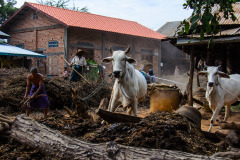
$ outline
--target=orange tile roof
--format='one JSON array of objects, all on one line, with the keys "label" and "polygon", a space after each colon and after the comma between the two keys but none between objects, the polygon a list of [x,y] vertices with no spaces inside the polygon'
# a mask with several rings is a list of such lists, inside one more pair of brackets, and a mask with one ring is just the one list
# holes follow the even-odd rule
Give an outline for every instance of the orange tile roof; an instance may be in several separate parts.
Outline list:
[{"label": "orange tile roof", "polygon": [[21,9],[25,6],[27,6],[42,13],[47,15],[63,24],[67,26],[86,28],[104,31],[113,32],[117,33],[130,35],[142,37],[157,39],[164,39],[167,37],[163,35],[144,26],[136,22],[115,18],[88,13],[77,11],[66,9],[55,7],[45,5],[26,2],[25,3],[24,5]]}]

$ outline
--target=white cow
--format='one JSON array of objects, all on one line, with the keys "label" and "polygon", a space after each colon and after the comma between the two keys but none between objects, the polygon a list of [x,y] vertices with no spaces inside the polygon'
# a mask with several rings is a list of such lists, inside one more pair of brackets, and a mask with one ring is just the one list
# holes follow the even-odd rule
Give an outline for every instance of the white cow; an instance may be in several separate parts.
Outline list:
[{"label": "white cow", "polygon": [[108,108],[108,111],[113,112],[115,111],[117,107],[121,105],[128,108],[128,114],[136,116],[137,112],[138,100],[143,99],[147,91],[147,85],[145,77],[137,70],[135,70],[132,64],[136,63],[135,59],[128,57],[127,54],[130,50],[130,47],[127,48],[126,51],[112,51],[112,49],[110,46],[110,51],[113,55],[110,57],[105,58],[101,61],[104,63],[108,63],[112,61],[113,69],[113,76],[116,78],[115,81],[111,97]]},{"label": "white cow", "polygon": [[214,122],[218,116],[223,106],[225,106],[225,114],[224,121],[226,121],[229,116],[230,110],[231,105],[237,101],[240,96],[240,75],[236,74],[228,75],[225,73],[219,71],[218,67],[207,67],[207,71],[202,71],[197,74],[207,74],[208,78],[208,83],[206,93],[206,97],[209,102],[209,105],[213,112],[213,117],[212,115],[210,123],[209,132],[210,132]]}]

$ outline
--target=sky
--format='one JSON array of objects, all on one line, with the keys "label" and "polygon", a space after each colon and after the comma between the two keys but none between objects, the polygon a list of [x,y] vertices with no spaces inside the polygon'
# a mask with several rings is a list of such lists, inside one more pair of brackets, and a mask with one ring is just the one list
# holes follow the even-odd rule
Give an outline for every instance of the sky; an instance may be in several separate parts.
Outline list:
[{"label": "sky", "polygon": [[[183,3],[187,0],[71,0],[67,3],[69,7],[73,7],[73,3],[77,7],[81,8],[86,7],[88,8],[90,13],[106,16],[128,20],[137,22],[153,30],[157,30],[167,22],[177,21],[181,21],[187,18],[191,15],[192,11],[189,9],[183,9]],[[17,4],[14,6],[20,8],[24,4],[25,0],[17,0]],[[26,0],[29,2],[37,3],[37,0]]]}]

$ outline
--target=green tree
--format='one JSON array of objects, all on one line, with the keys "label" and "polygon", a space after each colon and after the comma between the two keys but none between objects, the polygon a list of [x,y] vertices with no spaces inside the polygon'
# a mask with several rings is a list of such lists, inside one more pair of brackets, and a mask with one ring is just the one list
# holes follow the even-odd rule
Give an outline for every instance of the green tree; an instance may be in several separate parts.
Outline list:
[{"label": "green tree", "polygon": [[71,0],[57,0],[59,1],[51,0],[38,0],[36,1],[40,4],[44,4],[45,5],[57,7],[62,8],[74,10],[85,12],[88,12],[88,8],[86,7],[82,7],[84,8],[79,9],[79,7],[75,7],[75,6],[71,8],[67,6],[69,5],[67,3]]},{"label": "green tree", "polygon": [[15,0],[8,0],[5,2],[4,0],[0,0],[0,25],[1,25],[9,18],[19,9],[15,7],[13,6],[18,2]]},{"label": "green tree", "polygon": [[[186,1],[183,5],[184,9],[189,9],[189,8],[193,10],[193,12],[190,18],[190,19],[182,21],[183,26],[178,34],[180,35],[189,34],[194,34],[199,33],[200,35],[200,39],[204,39],[204,33],[214,36],[215,34],[219,33],[220,29],[219,22],[220,18],[222,18],[220,14],[223,14],[223,17],[227,19],[230,18],[234,21],[236,20],[236,15],[235,17],[234,12],[232,4],[234,4],[239,1],[237,0],[186,0]],[[216,4],[218,6],[218,10],[216,13],[212,11],[216,8]]]}]

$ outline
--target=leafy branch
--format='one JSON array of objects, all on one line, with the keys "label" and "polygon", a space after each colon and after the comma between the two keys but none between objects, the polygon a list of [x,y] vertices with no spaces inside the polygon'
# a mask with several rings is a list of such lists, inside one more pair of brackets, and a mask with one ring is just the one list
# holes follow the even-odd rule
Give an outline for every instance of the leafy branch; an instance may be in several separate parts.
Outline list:
[{"label": "leafy branch", "polygon": [[200,34],[200,40],[204,40],[204,34],[211,35],[212,37],[218,33],[219,33],[221,28],[220,29],[219,20],[222,18],[228,19],[230,18],[234,21],[236,20],[236,16],[234,14],[233,4],[234,4],[239,1],[237,0],[186,0],[186,1],[183,5],[184,9],[190,9],[194,10],[191,16],[187,21],[186,19],[182,21],[182,26],[178,32],[178,35],[182,36],[188,34],[186,35]]}]

